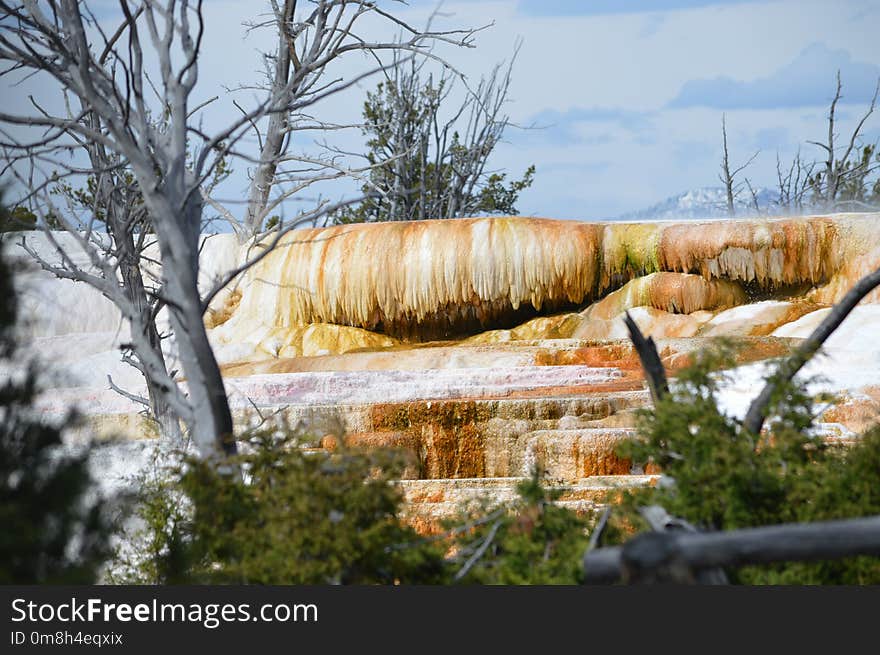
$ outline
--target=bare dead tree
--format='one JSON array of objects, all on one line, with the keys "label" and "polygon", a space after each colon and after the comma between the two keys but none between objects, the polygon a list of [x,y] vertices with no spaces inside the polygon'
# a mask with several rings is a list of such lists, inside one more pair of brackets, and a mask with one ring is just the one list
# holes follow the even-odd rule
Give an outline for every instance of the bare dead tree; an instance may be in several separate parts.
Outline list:
[{"label": "bare dead tree", "polygon": [[[252,27],[270,26],[277,35],[276,51],[267,60],[266,84],[261,87],[283,110],[268,112],[263,125],[252,116],[248,122],[259,145],[259,156],[253,163],[247,205],[241,222],[208,196],[208,201],[228,219],[241,239],[246,240],[263,231],[267,220],[284,202],[316,183],[342,177],[351,177],[362,181],[375,163],[363,167],[348,166],[329,146],[322,155],[309,155],[293,147],[299,135],[356,127],[322,120],[308,109],[320,99],[344,89],[368,74],[383,71],[395,72],[404,60],[427,59],[443,60],[430,49],[439,42],[461,47],[473,47],[472,39],[477,30],[434,31],[429,28],[419,29],[382,9],[376,3],[359,0],[339,0],[304,3],[293,0],[285,0],[283,4],[272,2],[273,15],[270,20]],[[341,57],[358,52],[374,57],[377,66],[354,80],[328,79],[328,68]],[[392,41],[374,41],[358,30],[371,20],[377,19],[401,32],[400,38]],[[393,60],[386,65],[379,56],[386,51],[392,53]],[[304,9],[306,13],[297,15],[299,9]],[[276,224],[283,227],[285,221],[281,220]],[[250,113],[242,109],[244,117]],[[453,70],[444,62],[447,70]]]},{"label": "bare dead tree", "polygon": [[870,162],[858,162],[853,166],[850,159],[861,135],[864,126],[869,117],[873,114],[880,89],[880,80],[879,78],[868,108],[857,123],[843,149],[842,156],[838,158],[837,134],[835,134],[836,108],[842,97],[842,86],[840,72],[838,69],[836,79],[836,91],[829,108],[827,137],[825,142],[807,141],[825,150],[824,172],[811,177],[810,183],[815,195],[815,200],[819,200],[826,209],[834,209],[839,203],[839,193],[848,179],[866,172],[865,167],[870,166]]},{"label": "bare dead tree", "polygon": [[[46,212],[39,209],[52,208],[53,221],[42,220],[42,228],[50,241],[54,241],[50,228],[60,223],[64,227],[88,234],[94,231],[97,223],[103,224],[109,238],[92,242],[101,253],[103,265],[94,272],[101,281],[100,291],[121,310],[129,325],[132,341],[123,347],[123,360],[143,373],[147,389],[146,398],[118,387],[108,374],[108,383],[112,389],[133,401],[145,406],[147,414],[155,420],[162,436],[176,440],[181,437],[180,420],[171,403],[182,403],[180,398],[169,399],[167,390],[173,387],[173,375],[169,373],[156,318],[161,306],[157,298],[155,280],[149,279],[142,265],[147,247],[153,244],[142,197],[135,181],[118,156],[112,153],[102,144],[78,138],[74,143],[86,153],[92,173],[86,183],[92,193],[61,187],[67,201],[75,200],[85,207],[88,218],[79,221],[74,211],[65,212],[53,206],[50,190],[32,194],[32,204],[45,218]],[[62,260],[59,265],[34,251],[22,237],[21,245],[43,269],[61,278],[76,279],[76,269]],[[80,101],[81,120],[92,130],[102,131],[100,117]],[[123,34],[124,22],[108,42],[98,62],[103,64],[110,52],[109,48]]]},{"label": "bare dead tree", "polygon": [[[153,242],[139,189],[129,173],[121,164],[118,157],[111,154],[101,145],[85,141],[81,144],[86,151],[94,174],[88,214],[90,224],[85,231],[94,230],[96,219],[103,223],[108,238],[102,242],[102,267],[97,271],[103,282],[101,293],[119,308],[129,324],[130,342],[123,346],[123,361],[134,367],[143,374],[147,389],[146,398],[120,388],[108,374],[108,383],[113,390],[144,406],[148,415],[155,420],[163,437],[179,440],[181,436],[180,420],[171,403],[181,403],[181,398],[170,398],[167,390],[173,387],[173,373],[169,373],[162,345],[164,338],[157,325],[157,316],[162,306],[159,301],[157,281],[142,264],[148,257],[146,250]],[[43,269],[62,279],[72,272],[68,267],[61,267],[31,249],[22,237],[21,245]],[[82,222],[73,223],[73,212],[55,209],[52,213],[68,227],[83,228]],[[100,129],[100,118],[87,110],[83,118],[95,129]],[[48,206],[52,206],[51,195],[45,193],[34,196]],[[44,221],[43,232],[53,239],[48,223]]]},{"label": "bare dead tree", "polygon": [[[95,51],[94,38],[105,36],[88,8],[70,0],[45,5],[0,3],[8,18],[0,33],[0,56],[7,69],[49,76],[70,101],[65,103],[66,113],[54,113],[39,105],[33,115],[0,114],[3,123],[44,127],[46,136],[32,142],[8,140],[5,153],[14,163],[27,162],[31,198],[45,192],[50,184],[86,171],[102,176],[107,173],[63,163],[61,157],[81,143],[103,148],[130,169],[142,195],[144,207],[157,240],[162,263],[162,279],[155,296],[167,306],[188,384],[187,395],[173,379],[162,380],[166,400],[187,424],[202,453],[212,455],[233,452],[232,421],[219,370],[205,333],[197,281],[202,205],[199,191],[203,169],[187,166],[189,100],[198,79],[198,57],[204,26],[200,5],[144,3],[141,23],[125,1],[120,4],[126,20],[127,52],[104,38],[107,57]],[[62,219],[65,227],[101,274],[97,276],[75,265],[55,240],[53,244],[63,264],[53,271],[90,284],[116,303],[130,321],[139,321],[137,307],[126,298],[117,281],[122,260],[108,253],[92,224],[81,234],[73,220]],[[160,121],[155,119],[145,91],[153,85],[145,71],[142,26],[159,64]],[[149,361],[154,351],[147,335],[135,329],[131,332],[133,348],[141,362]],[[41,169],[45,161],[53,167],[51,174]],[[176,63],[175,49],[182,51],[182,62]]]},{"label": "bare dead tree", "polygon": [[733,177],[730,171],[726,126],[726,117],[723,113],[722,118],[723,152],[722,159],[722,172],[719,178],[724,185],[726,194],[727,212],[730,217],[735,216],[734,195],[734,184]]},{"label": "bare dead tree", "polygon": [[[820,208],[824,210],[853,209],[875,209],[880,198],[880,181],[868,178],[880,169],[880,157],[876,157],[878,144],[861,144],[863,129],[876,107],[880,83],[879,79],[867,109],[857,122],[844,145],[840,147],[837,132],[837,107],[843,97],[841,78],[838,70],[836,80],[836,89],[829,108],[827,123],[827,136],[825,141],[806,141],[821,148],[826,154],[822,162],[810,162],[803,159],[799,150],[786,169],[776,154],[776,183],[777,197],[774,204],[781,210],[801,213],[808,208]],[[720,180],[725,187],[728,215],[734,211],[736,198],[743,186],[736,184],[735,177],[754,157],[741,168],[730,171],[725,119],[722,117],[723,148]],[[747,178],[745,184],[749,191],[753,207],[758,210],[758,197]]]},{"label": "bare dead tree", "polygon": [[736,184],[736,176],[751,164],[758,155],[760,151],[756,151],[746,162],[737,168],[731,170],[730,164],[726,126],[726,116],[722,113],[722,145],[723,143],[721,171],[719,179],[724,186],[725,192],[727,214],[731,217],[735,216],[735,201],[742,189],[742,183]]},{"label": "bare dead tree", "polygon": [[[472,31],[419,32],[370,2],[331,0],[314,2],[301,20],[294,17],[295,2],[272,7],[291,68],[239,118],[213,134],[203,132],[196,118],[205,104],[194,102],[205,25],[202,0],[146,0],[135,6],[124,0],[118,4],[125,20],[112,35],[107,34],[86,3],[68,0],[15,4],[0,0],[0,56],[5,76],[41,75],[52,81],[63,98],[64,109],[56,112],[32,99],[33,112],[24,114],[0,112],[5,168],[26,185],[29,201],[57,217],[89,260],[93,271],[77,266],[50,232],[46,233],[61,262],[52,269],[57,275],[88,283],[113,301],[132,324],[132,361],[152,379],[148,386],[183,422],[203,456],[222,456],[235,451],[232,418],[219,367],[207,337],[202,315],[221,287],[270,250],[295,224],[291,222],[264,241],[258,255],[221,278],[204,296],[198,286],[200,240],[206,202],[235,223],[233,216],[210,197],[211,181],[229,156],[255,163],[259,178],[278,186],[292,131],[291,116],[303,117],[317,102],[348,87],[377,68],[349,80],[322,80],[328,64],[345,52],[404,48],[418,53],[424,40],[435,39],[468,45]],[[95,205],[109,220],[106,234],[97,229],[94,216],[83,223],[53,204],[49,190],[60,181],[92,175],[98,182]],[[252,211],[238,225],[239,234],[256,233],[268,211],[318,179],[350,172],[330,162],[318,162],[315,169],[290,173],[284,193],[259,195]],[[159,360],[153,321],[160,306],[166,308],[186,384],[181,387]],[[406,42],[373,42],[353,32],[353,25],[369,12],[411,31]],[[130,174],[139,195],[145,224],[136,240],[119,194],[120,180]],[[142,265],[146,233],[156,242],[161,268],[154,283],[140,285],[131,268],[136,257]],[[280,124],[283,145],[268,148],[258,124],[278,116],[286,117]],[[264,144],[257,159],[238,147],[245,135],[256,130]],[[321,204],[299,217],[313,219],[339,207]],[[70,155],[83,148],[90,155],[84,164]],[[10,126],[31,130],[23,137],[9,133]]]},{"label": "bare dead tree", "polygon": [[745,177],[744,183],[749,193],[749,196],[752,209],[754,210],[756,214],[761,212],[759,203],[759,199],[758,194],[752,185],[750,179]]},{"label": "bare dead tree", "polygon": [[777,151],[776,158],[777,188],[777,196],[776,203],[780,210],[794,211],[800,214],[805,209],[807,195],[810,190],[810,180],[812,179],[815,163],[806,163],[801,158],[800,148],[792,161],[787,171],[783,172],[783,168]]}]

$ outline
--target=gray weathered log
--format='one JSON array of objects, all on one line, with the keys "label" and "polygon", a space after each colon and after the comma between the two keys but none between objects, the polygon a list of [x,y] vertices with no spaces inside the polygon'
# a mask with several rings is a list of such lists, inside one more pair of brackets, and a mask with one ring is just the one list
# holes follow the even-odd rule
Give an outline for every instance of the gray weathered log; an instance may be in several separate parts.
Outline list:
[{"label": "gray weathered log", "polygon": [[[640,535],[638,542],[634,541],[632,547],[624,550],[624,581],[632,583],[665,582],[663,581],[693,584],[728,584],[728,579],[723,569],[718,566],[695,571],[673,553],[671,559],[665,561],[661,553],[667,552],[668,543],[664,540],[653,537],[647,538]],[[683,519],[670,515],[663,506],[655,505],[639,507],[639,512],[655,533],[674,534],[698,532],[697,528]],[[653,551],[654,546],[659,547]]]},{"label": "gray weathered log", "polygon": [[586,583],[611,583],[624,580],[634,569],[665,568],[686,578],[687,572],[716,567],[730,567],[781,562],[830,560],[859,555],[880,556],[880,515],[871,517],[798,524],[786,524],[721,532],[695,533],[646,533],[639,535],[623,546],[604,548],[587,552],[584,561]]}]

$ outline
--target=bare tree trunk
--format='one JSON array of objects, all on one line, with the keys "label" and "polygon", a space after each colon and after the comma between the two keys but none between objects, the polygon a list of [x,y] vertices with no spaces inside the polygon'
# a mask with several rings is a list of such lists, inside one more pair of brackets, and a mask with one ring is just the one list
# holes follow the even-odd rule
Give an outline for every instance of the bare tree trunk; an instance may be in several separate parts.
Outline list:
[{"label": "bare tree trunk", "polygon": [[638,326],[626,310],[624,321],[646,377],[652,399],[655,405],[669,393],[668,383],[662,362],[652,337],[645,338]]},{"label": "bare tree trunk", "polygon": [[723,147],[720,180],[724,186],[725,192],[727,216],[731,217],[735,217],[735,199],[741,189],[742,185],[737,186],[735,180],[737,175],[750,165],[758,155],[760,151],[755,152],[749,160],[739,167],[732,171],[730,167],[727,135],[726,128],[726,118],[724,114],[722,116],[722,127]]},{"label": "bare tree trunk", "polygon": [[[172,328],[176,338],[179,356],[187,382],[188,400],[191,408],[190,435],[204,456],[217,456],[234,453],[236,449],[233,433],[233,423],[220,369],[210,345],[204,323],[202,302],[198,286],[199,261],[198,257],[202,207],[201,196],[193,191],[193,178],[185,169],[180,169],[178,176],[172,177],[160,196],[154,199],[153,207],[162,260],[163,289],[166,296]],[[177,212],[175,207],[181,207],[183,211]],[[175,170],[174,163],[168,168]]]},{"label": "bare tree trunk", "polygon": [[810,142],[821,147],[826,150],[825,172],[824,183],[823,202],[826,208],[831,208],[836,197],[837,188],[835,158],[835,135],[834,131],[836,106],[841,97],[841,81],[840,72],[838,69],[836,79],[836,90],[830,106],[828,118],[828,130],[827,143]]},{"label": "bare tree trunk", "polygon": [[[167,386],[161,380],[169,376],[162,348],[162,342],[156,324],[156,309],[150,301],[144,285],[143,276],[140,266],[140,254],[135,246],[133,235],[129,232],[120,235],[116,234],[114,238],[121,255],[120,262],[122,282],[138,320],[130,320],[130,329],[132,333],[138,332],[139,339],[132,339],[132,343],[143,343],[149,348],[160,371],[159,376],[153,374],[149,368],[143,365],[144,357],[139,357],[140,369],[143,373],[147,387],[150,413],[158,425],[160,435],[178,442],[182,437],[179,418],[167,398],[169,392]],[[108,229],[113,230],[110,225],[108,220]]]},{"label": "bare tree trunk", "polygon": [[817,179],[813,181],[815,193],[820,194],[822,198],[826,209],[830,210],[835,207],[842,184],[851,176],[862,173],[860,166],[848,167],[849,160],[858,141],[865,123],[874,111],[880,88],[880,79],[879,79],[867,111],[861,118],[854,129],[843,155],[838,159],[836,155],[835,134],[836,106],[842,97],[842,85],[839,69],[836,76],[836,91],[829,108],[827,141],[823,143],[815,141],[807,142],[822,148],[825,152],[826,156],[824,164],[824,189],[821,176],[817,175]]},{"label": "bare tree trunk", "polygon": [[751,200],[751,204],[756,214],[760,214],[761,210],[760,209],[758,195],[748,178],[745,178],[744,182],[749,192]]},{"label": "bare tree trunk", "polygon": [[[234,454],[236,450],[233,432],[233,422],[220,370],[206,334],[200,307],[189,305],[170,312],[172,325],[176,335],[187,334],[185,338],[179,338],[178,347],[183,370],[187,378],[187,388],[193,416],[190,434],[202,453],[208,455]],[[191,292],[195,287],[194,278],[190,276],[187,280],[169,285],[169,292],[184,291],[188,286]]]},{"label": "bare tree trunk", "polygon": [[[255,170],[249,189],[249,196],[242,229],[237,230],[239,240],[243,242],[260,232],[265,218],[265,211],[277,171],[278,159],[282,152],[287,130],[287,113],[279,111],[271,113],[260,153],[260,161]],[[294,46],[290,39],[288,31],[296,9],[296,0],[286,0],[279,18],[278,41],[273,79],[270,92],[274,96],[282,95],[289,84],[292,59],[295,55]]]},{"label": "bare tree trunk", "polygon": [[[157,307],[145,288],[141,263],[143,252],[143,234],[140,239],[140,245],[135,244],[134,232],[137,226],[146,231],[149,222],[137,218],[131,190],[120,188],[126,184],[121,178],[119,166],[100,144],[89,142],[86,146],[93,169],[100,172],[96,177],[95,210],[103,212],[108,232],[115,247],[117,264],[120,274],[123,292],[130,303],[129,327],[133,337],[132,342],[138,362],[130,362],[143,373],[147,387],[150,413],[157,424],[161,436],[177,441],[182,439],[179,419],[166,397],[169,392],[167,383],[161,382],[169,377],[162,347],[162,342],[156,324]],[[101,131],[101,122],[98,116],[83,106],[87,122],[95,131]],[[157,371],[144,365],[148,359],[152,360]],[[149,349],[149,355],[143,352],[143,348]]]},{"label": "bare tree trunk", "polygon": [[387,220],[394,221],[405,220],[405,214],[406,204],[404,195],[407,191],[404,177],[407,169],[406,159],[412,156],[411,148],[413,144],[407,143],[405,129],[408,112],[408,108],[404,103],[406,79],[400,82],[398,78],[392,93],[394,128],[394,151],[392,155],[394,159],[391,169],[390,206]]}]

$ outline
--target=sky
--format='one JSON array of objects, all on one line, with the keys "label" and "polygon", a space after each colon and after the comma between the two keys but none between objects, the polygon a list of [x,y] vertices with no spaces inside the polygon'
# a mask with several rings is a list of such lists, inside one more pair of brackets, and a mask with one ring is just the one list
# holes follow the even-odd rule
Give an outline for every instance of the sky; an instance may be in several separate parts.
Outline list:
[{"label": "sky", "polygon": [[[603,1],[524,0],[510,3],[467,3],[475,13],[477,7],[499,7],[492,48],[502,52],[503,35],[520,34],[525,41],[516,66],[510,116],[521,124],[547,125],[546,129],[508,133],[510,145],[499,153],[500,164],[514,171],[531,161],[537,165],[535,186],[521,199],[524,213],[567,218],[607,218],[648,205],[693,187],[718,184],[721,144],[721,117],[725,113],[733,163],[743,163],[757,151],[761,152],[746,172],[755,185],[773,185],[777,151],[784,162],[800,148],[810,159],[821,154],[805,140],[822,138],[837,69],[841,71],[844,98],[839,112],[844,133],[865,110],[880,74],[880,2],[701,2],[693,0]],[[876,116],[866,125],[868,138],[880,137],[880,117]]]},{"label": "sky", "polygon": [[[880,2],[873,0],[702,1],[698,0],[473,0],[443,3],[435,20],[436,28],[491,25],[476,35],[474,48],[437,50],[472,82],[512,54],[519,39],[523,42],[514,66],[507,110],[512,122],[489,164],[517,179],[530,164],[536,165],[535,184],[521,195],[518,208],[523,215],[578,219],[609,219],[695,187],[718,185],[722,115],[726,116],[732,163],[737,165],[760,153],[745,172],[754,186],[774,185],[776,157],[789,161],[800,148],[803,157],[819,159],[821,152],[805,142],[823,138],[837,70],[842,74],[843,96],[838,112],[841,134],[846,134],[865,111],[880,74]],[[257,30],[246,33],[242,23],[259,19],[255,1],[207,0],[207,24],[198,97],[221,96],[205,110],[206,123],[219,125],[237,116],[227,89],[251,83],[261,70],[259,51],[272,49],[271,34]],[[357,122],[365,93],[379,80],[371,79],[324,103],[321,115],[344,122]],[[413,0],[406,6],[393,2],[383,3],[411,22],[422,25],[438,4],[427,0]],[[241,163],[223,192],[232,198],[245,192],[247,166]],[[356,129],[333,137],[338,147],[362,152],[364,139]],[[865,137],[872,141],[880,138],[880,110],[866,124]],[[339,70],[342,76],[363,70],[364,61],[354,61]],[[324,193],[341,196],[357,185],[336,184]]]}]

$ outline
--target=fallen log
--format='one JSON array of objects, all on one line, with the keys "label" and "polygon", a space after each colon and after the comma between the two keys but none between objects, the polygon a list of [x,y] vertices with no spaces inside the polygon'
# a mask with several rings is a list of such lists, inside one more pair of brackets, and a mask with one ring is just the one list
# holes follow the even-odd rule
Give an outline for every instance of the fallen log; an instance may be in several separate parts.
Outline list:
[{"label": "fallen log", "polygon": [[880,516],[796,524],[786,524],[719,532],[651,532],[638,535],[622,546],[602,548],[588,551],[584,556],[585,584],[656,581],[673,582],[688,582],[696,580],[696,574],[705,569],[715,567],[729,567],[790,561],[806,561],[827,560],[859,555],[880,556]]}]

